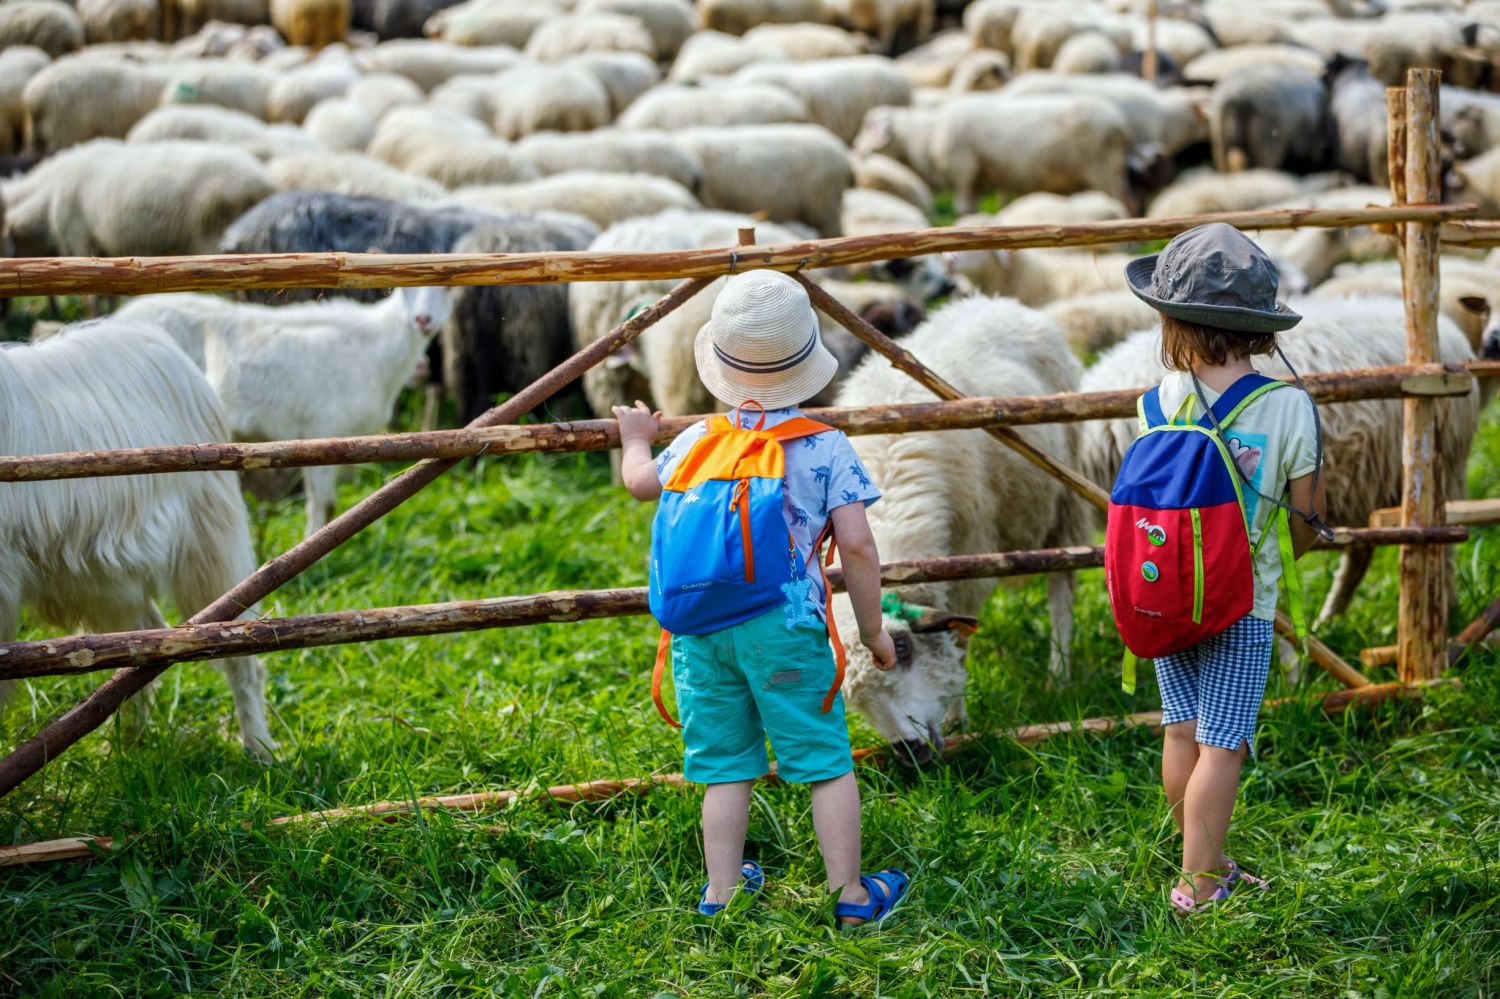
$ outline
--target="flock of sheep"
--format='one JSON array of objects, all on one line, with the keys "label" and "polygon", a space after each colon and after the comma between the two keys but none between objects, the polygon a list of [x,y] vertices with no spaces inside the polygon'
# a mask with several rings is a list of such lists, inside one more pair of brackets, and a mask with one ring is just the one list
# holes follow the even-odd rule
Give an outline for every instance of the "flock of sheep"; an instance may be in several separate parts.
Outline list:
[{"label": "flock of sheep", "polygon": [[[372,0],[8,0],[0,3],[0,147],[5,246],[10,256],[111,256],[310,251],[392,252],[665,251],[734,245],[738,227],[755,223],[759,243],[927,228],[947,195],[962,222],[1059,223],[1273,207],[1386,204],[1385,88],[1415,65],[1443,69],[1442,130],[1450,194],[1500,215],[1500,28],[1500,2],[1444,0],[1163,1],[1153,23],[1142,0]],[[34,453],[189,442],[335,436],[380,431],[404,385],[426,384],[432,421],[445,393],[466,422],[667,292],[671,281],[252,296],[149,295],[36,344],[0,350],[0,453]],[[1133,247],[974,252],[817,273],[816,280],[970,395],[1006,396],[1143,386],[1160,378],[1150,311],[1124,290],[1122,268]],[[103,631],[158,624],[154,598],[169,595],[186,614],[253,569],[245,506],[229,473],[0,484],[0,641],[14,635],[22,605],[55,626]],[[1075,496],[984,434],[969,431],[855,439],[887,498],[870,511],[883,556],[897,559],[1087,543],[1095,525]],[[1302,372],[1399,364],[1405,357],[1400,275],[1388,237],[1364,228],[1262,235],[1303,322],[1284,342]],[[848,697],[886,737],[922,757],[963,710],[963,639],[934,614],[932,631],[890,621],[903,668],[883,673],[852,648]],[[669,413],[705,412],[715,404],[696,378],[691,341],[713,303],[714,286],[582,379],[581,396],[596,414],[640,396]],[[1331,521],[1353,525],[1400,499],[1400,403],[1365,401],[1325,410]],[[1500,355],[1500,261],[1452,255],[1442,264],[1443,359]],[[1127,419],[1024,429],[1045,450],[1107,485],[1135,429]],[[927,398],[925,392],[825,321],[843,375],[820,401],[859,405]],[[246,747],[268,754],[261,666],[252,657],[226,663]],[[1443,455],[1456,496],[1481,402],[1479,392],[1441,405]],[[993,587],[970,582],[900,589],[906,602],[974,615]],[[1066,673],[1073,581],[1051,576],[1052,673]],[[303,472],[309,532],[333,514],[334,471]],[[1354,594],[1369,555],[1346,554],[1322,618],[1340,613]],[[1140,76],[1147,40],[1154,40],[1156,80]],[[1004,205],[995,215],[974,214],[996,193]]]}]

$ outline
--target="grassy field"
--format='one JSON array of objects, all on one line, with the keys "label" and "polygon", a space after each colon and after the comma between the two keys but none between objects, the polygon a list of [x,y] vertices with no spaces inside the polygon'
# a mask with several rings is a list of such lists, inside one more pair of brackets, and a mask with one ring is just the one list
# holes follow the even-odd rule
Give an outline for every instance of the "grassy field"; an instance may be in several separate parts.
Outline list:
[{"label": "grassy field", "polygon": [[[1189,921],[1168,913],[1165,893],[1175,869],[1168,815],[1155,777],[1159,741],[1147,731],[1056,739],[1029,750],[995,737],[923,772],[862,767],[869,868],[897,862],[918,876],[913,900],[882,932],[840,936],[830,927],[804,791],[768,785],[757,792],[748,846],[772,880],[759,906],[712,925],[689,914],[701,877],[695,793],[684,790],[573,808],[529,802],[483,816],[439,814],[392,824],[362,822],[289,830],[267,828],[271,817],[335,804],[675,771],[680,763],[676,740],[651,711],[647,684],[655,632],[642,618],[278,654],[268,660],[280,760],[262,768],[232,742],[230,698],[210,666],[190,664],[167,674],[145,742],[122,753],[97,734],[0,804],[5,843],[88,833],[128,837],[129,846],[96,862],[0,869],[0,994],[48,996],[610,996],[1291,995],[1369,997],[1494,995],[1500,983],[1500,654],[1465,663],[1462,688],[1331,720],[1299,705],[1267,714],[1232,836],[1233,853],[1274,882],[1270,892]],[[492,461],[457,471],[273,597],[269,615],[641,581],[649,511],[610,486],[603,456]],[[970,710],[975,729],[1155,708],[1152,686],[1130,700],[1117,691],[1118,651],[1097,572],[1083,574],[1075,652],[1083,679],[1060,691],[1045,689],[1046,595],[1037,583],[996,595],[971,650]],[[1354,611],[1324,636],[1345,655],[1395,637],[1394,551],[1384,551]],[[1500,589],[1500,530],[1487,529],[1457,551],[1456,620],[1470,620]],[[82,680],[31,684],[3,723],[6,742],[25,735],[88,689]],[[1473,495],[1500,495],[1500,407],[1491,407],[1470,471]],[[291,501],[257,511],[258,551],[269,556],[300,536],[300,507]],[[363,469],[341,489],[346,506],[392,470]],[[1315,592],[1327,587],[1333,562],[1320,555],[1304,571]],[[876,741],[855,719],[856,745]],[[1315,676],[1302,693],[1332,689]]]}]

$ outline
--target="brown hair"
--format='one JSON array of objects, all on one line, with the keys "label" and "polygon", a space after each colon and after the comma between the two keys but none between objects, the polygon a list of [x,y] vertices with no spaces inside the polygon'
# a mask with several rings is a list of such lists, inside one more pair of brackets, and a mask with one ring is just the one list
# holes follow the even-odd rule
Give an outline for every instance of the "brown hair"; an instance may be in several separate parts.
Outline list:
[{"label": "brown hair", "polygon": [[1223,365],[1233,358],[1269,354],[1277,347],[1276,333],[1241,333],[1203,325],[1163,315],[1161,321],[1161,359],[1167,369],[1177,371],[1190,371],[1195,364]]}]

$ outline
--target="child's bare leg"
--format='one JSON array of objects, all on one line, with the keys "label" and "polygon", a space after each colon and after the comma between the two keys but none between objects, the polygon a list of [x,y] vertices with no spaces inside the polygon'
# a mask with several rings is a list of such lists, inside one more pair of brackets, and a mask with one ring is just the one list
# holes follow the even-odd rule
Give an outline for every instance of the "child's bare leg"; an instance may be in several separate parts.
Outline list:
[{"label": "child's bare leg", "polygon": [[1189,781],[1199,758],[1199,748],[1196,739],[1196,720],[1191,719],[1165,726],[1162,765],[1162,782],[1175,824],[1180,834],[1184,831],[1183,809]]},{"label": "child's bare leg", "polygon": [[705,900],[710,903],[727,904],[740,883],[752,782],[747,781],[711,784],[706,787],[702,809],[704,848],[709,884]]},{"label": "child's bare leg", "polygon": [[[1238,750],[1233,751],[1214,746],[1199,746],[1199,758],[1187,786],[1183,812],[1183,858],[1184,880],[1178,887],[1200,899],[1213,893],[1218,884],[1213,874],[1223,865],[1223,848],[1235,802],[1241,770],[1246,754],[1246,746],[1243,742]],[[1187,882],[1187,876],[1193,877],[1191,887]]]},{"label": "child's bare leg", "polygon": [[[825,865],[829,890],[839,892],[838,901],[861,905],[869,902],[869,894],[859,881],[861,870],[861,822],[858,786],[854,773],[850,771],[839,777],[811,784],[811,807],[815,830]],[[861,922],[857,919],[846,918],[845,922]]]}]

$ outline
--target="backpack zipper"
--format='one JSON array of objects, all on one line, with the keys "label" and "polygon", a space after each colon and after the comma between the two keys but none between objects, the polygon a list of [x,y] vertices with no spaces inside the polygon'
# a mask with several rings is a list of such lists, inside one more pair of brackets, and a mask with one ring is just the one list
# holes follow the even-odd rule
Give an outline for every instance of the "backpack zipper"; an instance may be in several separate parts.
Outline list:
[{"label": "backpack zipper", "polygon": [[754,583],[754,554],[749,509],[749,478],[742,478],[738,482],[732,495],[730,507],[732,512],[737,511],[739,515],[746,570],[745,578],[748,583]]},{"label": "backpack zipper", "polygon": [[1201,624],[1204,598],[1204,583],[1202,525],[1199,508],[1190,508],[1190,515],[1193,531],[1193,557],[1194,561],[1193,584],[1193,610],[1192,619],[1195,624]]}]

